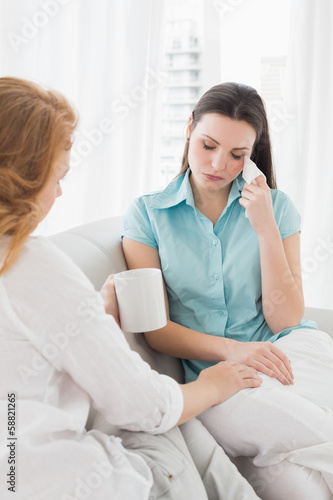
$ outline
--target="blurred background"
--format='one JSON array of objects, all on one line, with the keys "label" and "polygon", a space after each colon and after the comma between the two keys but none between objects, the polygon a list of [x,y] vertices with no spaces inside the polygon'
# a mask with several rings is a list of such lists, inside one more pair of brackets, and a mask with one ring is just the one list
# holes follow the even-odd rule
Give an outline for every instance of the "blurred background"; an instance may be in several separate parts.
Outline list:
[{"label": "blurred background", "polygon": [[333,4],[331,0],[13,0],[0,0],[0,76],[15,76],[30,79],[63,92],[77,110],[80,120],[72,152],[72,169],[63,182],[63,194],[35,233],[48,235],[88,222],[124,213],[134,197],[166,186],[179,170],[185,139],[185,126],[194,106],[202,94],[213,85],[225,81],[237,81],[253,86],[265,100],[269,120],[278,186],[292,198],[302,217],[302,264],[306,306],[333,308],[333,172],[331,147],[333,134],[333,40],[331,33],[333,21]]}]

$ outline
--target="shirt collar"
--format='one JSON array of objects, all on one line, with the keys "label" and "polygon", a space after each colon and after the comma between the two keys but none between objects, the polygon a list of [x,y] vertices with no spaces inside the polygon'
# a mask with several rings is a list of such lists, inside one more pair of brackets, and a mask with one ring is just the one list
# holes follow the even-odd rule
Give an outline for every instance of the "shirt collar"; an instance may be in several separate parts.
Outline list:
[{"label": "shirt collar", "polygon": [[184,201],[188,204],[194,207],[194,202],[192,189],[189,181],[190,169],[188,168],[186,172],[172,180],[168,185],[155,199],[152,206],[159,209],[168,208],[178,205]]},{"label": "shirt collar", "polygon": [[[172,181],[168,185],[155,199],[152,205],[153,208],[161,209],[173,207],[185,201],[189,205],[195,208],[193,193],[189,179],[190,173],[190,169],[189,167],[185,173],[177,177]],[[237,178],[233,181],[228,199],[227,207],[236,199],[240,197],[245,181],[240,173]]]}]

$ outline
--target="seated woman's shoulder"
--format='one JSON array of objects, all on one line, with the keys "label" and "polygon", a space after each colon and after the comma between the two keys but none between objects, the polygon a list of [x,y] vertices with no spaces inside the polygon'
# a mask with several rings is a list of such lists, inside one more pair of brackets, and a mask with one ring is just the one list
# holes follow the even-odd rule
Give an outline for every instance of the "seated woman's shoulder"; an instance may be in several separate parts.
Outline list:
[{"label": "seated woman's shoulder", "polygon": [[31,262],[36,261],[40,263],[42,262],[49,261],[55,263],[60,260],[67,260],[67,256],[52,243],[47,237],[37,236],[30,236],[24,245],[20,253],[20,258],[18,259],[30,260]]},{"label": "seated woman's shoulder", "polygon": [[27,278],[31,282],[45,281],[45,279],[51,278],[58,282],[69,283],[73,280],[83,283],[92,287],[89,281],[80,269],[68,256],[46,237],[38,236],[30,236],[21,250],[18,259],[8,271],[7,278],[21,276],[24,282]]}]

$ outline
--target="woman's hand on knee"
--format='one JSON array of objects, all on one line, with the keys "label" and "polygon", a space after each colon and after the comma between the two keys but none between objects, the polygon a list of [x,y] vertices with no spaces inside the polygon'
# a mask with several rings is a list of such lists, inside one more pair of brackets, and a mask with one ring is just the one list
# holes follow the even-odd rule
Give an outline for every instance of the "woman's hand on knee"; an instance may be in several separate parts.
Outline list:
[{"label": "woman's hand on knee", "polygon": [[183,394],[184,402],[182,414],[178,422],[178,425],[185,422],[201,413],[212,406],[222,403],[242,389],[260,387],[262,380],[254,369],[234,361],[222,361],[201,371],[196,381],[185,384],[179,384]]},{"label": "woman's hand on knee", "polygon": [[271,377],[278,379],[282,384],[287,385],[293,384],[293,377],[291,364],[287,356],[271,342],[240,342],[234,341],[230,346],[228,355],[228,359],[232,359],[255,369]]},{"label": "woman's hand on knee", "polygon": [[215,388],[216,394],[216,400],[214,404],[219,404],[225,401],[242,389],[259,387],[262,382],[262,378],[260,377],[255,369],[240,363],[229,360],[220,362],[200,372],[198,380],[208,384],[206,385],[212,388]]}]

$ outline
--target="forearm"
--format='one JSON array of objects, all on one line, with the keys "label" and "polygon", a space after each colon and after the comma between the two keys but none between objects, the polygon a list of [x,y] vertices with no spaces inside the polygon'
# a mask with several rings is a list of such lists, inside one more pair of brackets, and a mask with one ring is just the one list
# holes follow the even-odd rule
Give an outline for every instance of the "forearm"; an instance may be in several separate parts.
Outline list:
[{"label": "forearm", "polygon": [[205,410],[216,404],[216,396],[214,392],[214,386],[203,383],[198,379],[196,381],[185,384],[180,384],[180,387],[183,393],[184,403],[184,408],[181,417],[177,424],[177,426],[187,421],[201,413]]},{"label": "forearm", "polygon": [[262,381],[261,377],[257,374],[256,370],[233,361],[223,361],[201,371],[196,381],[190,383],[185,385],[180,385],[183,395],[184,406],[183,411],[178,423],[178,425],[201,413],[208,408],[221,403],[225,401],[243,388],[248,388],[259,387]]},{"label": "forearm", "polygon": [[297,283],[294,275],[296,275],[295,270],[293,275],[287,260],[283,244],[277,225],[268,233],[258,236],[259,240],[262,281],[262,296],[263,312],[268,325],[274,334],[286,328],[298,325],[303,316],[304,310],[304,301],[300,283]]},{"label": "forearm", "polygon": [[233,339],[228,339],[207,334],[192,330],[169,320],[167,324],[164,328],[144,334],[149,346],[156,350],[179,358],[200,360],[205,361],[219,361],[228,359],[229,344],[234,343]]}]

